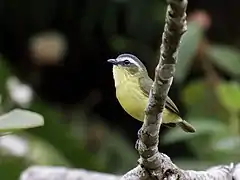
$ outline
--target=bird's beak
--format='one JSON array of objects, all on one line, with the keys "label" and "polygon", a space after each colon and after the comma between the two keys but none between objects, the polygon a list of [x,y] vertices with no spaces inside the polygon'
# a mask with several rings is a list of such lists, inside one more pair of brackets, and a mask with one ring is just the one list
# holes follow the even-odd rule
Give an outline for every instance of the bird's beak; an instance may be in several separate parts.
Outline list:
[{"label": "bird's beak", "polygon": [[117,65],[117,63],[116,59],[109,59],[106,61],[112,64]]}]

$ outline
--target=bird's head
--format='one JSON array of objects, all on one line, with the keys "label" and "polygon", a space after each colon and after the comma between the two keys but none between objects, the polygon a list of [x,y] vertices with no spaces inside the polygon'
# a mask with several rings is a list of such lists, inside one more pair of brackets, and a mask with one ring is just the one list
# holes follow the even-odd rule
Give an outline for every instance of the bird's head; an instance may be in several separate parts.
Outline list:
[{"label": "bird's head", "polygon": [[115,82],[115,86],[116,85],[124,81],[130,77],[136,76],[140,74],[144,74],[147,73],[146,67],[144,65],[137,57],[131,54],[129,54],[125,53],[120,55],[115,59],[109,59],[108,62],[112,64],[113,64],[113,73]]}]

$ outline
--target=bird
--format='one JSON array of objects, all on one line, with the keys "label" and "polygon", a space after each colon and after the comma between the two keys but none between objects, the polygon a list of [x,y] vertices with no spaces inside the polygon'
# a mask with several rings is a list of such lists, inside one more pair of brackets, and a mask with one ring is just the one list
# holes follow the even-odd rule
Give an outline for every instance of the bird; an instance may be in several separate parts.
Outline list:
[{"label": "bird", "polygon": [[[148,103],[149,95],[153,82],[153,80],[149,77],[148,72],[146,68],[139,58],[132,54],[127,53],[123,53],[113,59],[106,60],[113,65],[112,69],[115,88],[116,92],[116,96],[121,106],[129,115],[135,119],[143,122],[145,114],[145,109]],[[189,123],[181,118],[180,113],[177,107],[171,99],[167,96],[164,110],[163,111],[162,122],[164,126],[169,127],[175,127],[176,125],[186,132],[194,133],[196,131],[194,127]]]}]

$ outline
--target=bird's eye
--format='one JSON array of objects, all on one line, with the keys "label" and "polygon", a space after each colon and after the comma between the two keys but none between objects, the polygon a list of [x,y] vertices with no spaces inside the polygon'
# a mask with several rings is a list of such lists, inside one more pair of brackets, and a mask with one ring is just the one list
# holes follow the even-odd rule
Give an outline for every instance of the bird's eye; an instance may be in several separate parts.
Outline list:
[{"label": "bird's eye", "polygon": [[130,63],[130,61],[129,60],[125,60],[122,62],[126,65],[129,65]]}]

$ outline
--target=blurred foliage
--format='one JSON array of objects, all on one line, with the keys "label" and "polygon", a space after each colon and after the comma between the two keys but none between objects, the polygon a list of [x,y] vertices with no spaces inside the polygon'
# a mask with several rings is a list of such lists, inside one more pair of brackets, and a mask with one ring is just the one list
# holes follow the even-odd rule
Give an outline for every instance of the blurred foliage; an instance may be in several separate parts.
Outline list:
[{"label": "blurred foliage", "polygon": [[[15,135],[19,138],[21,138],[28,143],[18,142],[27,148],[27,152],[19,157],[14,153],[8,153],[17,146],[15,143],[11,144],[11,136],[7,135],[1,138],[9,139],[9,143],[14,147],[6,147],[1,144],[2,139],[0,139],[0,153],[5,158],[1,158],[0,171],[4,171],[6,168],[11,167],[11,171],[15,171],[12,173],[5,173],[1,174],[1,178],[8,179],[16,179],[17,175],[19,175],[21,171],[34,164],[43,165],[60,165],[90,169],[100,171],[108,171],[117,173],[121,173],[134,166],[137,155],[133,148],[133,145],[128,144],[119,133],[115,132],[117,130],[111,130],[101,123],[100,117],[89,117],[82,111],[71,111],[70,116],[64,114],[59,107],[51,107],[36,97],[33,101],[31,98],[31,105],[27,108],[42,115],[45,120],[45,125],[40,128],[30,130],[26,132],[20,132]],[[12,129],[28,126],[31,122],[33,127],[35,115],[29,114],[19,113],[14,110],[7,114],[9,119],[4,119],[7,124],[3,124],[8,128]],[[2,113],[13,109],[16,105],[13,98],[11,100],[11,93],[7,93],[6,81],[12,76],[7,66],[1,66],[0,69],[4,69],[5,77],[1,92],[5,92],[3,97],[2,106]],[[62,119],[67,118],[71,123],[67,123]],[[111,163],[114,158],[114,167]],[[93,121],[95,124],[88,124]],[[21,122],[21,119],[26,120]]]},{"label": "blurred foliage", "polygon": [[203,36],[204,30],[200,25],[195,22],[190,22],[188,25],[188,29],[186,33],[184,34],[182,39],[180,49],[179,47],[178,60],[175,75],[175,80],[179,83],[181,83],[187,76],[190,71],[191,66],[193,62],[192,60],[195,55],[195,54],[198,49],[198,48]]},{"label": "blurred foliage", "polygon": [[[104,119],[91,112],[91,108],[84,103],[71,109],[67,109],[43,101],[33,93],[31,87],[18,79],[9,66],[3,56],[0,60],[0,92],[2,96],[1,113],[6,113],[19,106],[41,114],[45,120],[45,126],[11,135],[2,137],[0,141],[0,178],[10,180],[16,180],[20,173],[29,166],[37,164],[44,165],[62,165],[70,167],[84,168],[93,170],[116,173],[122,173],[135,166],[138,157],[134,147],[122,134],[122,130],[111,128],[106,124]],[[240,160],[240,141],[240,93],[240,50],[234,46],[211,43],[205,35],[206,27],[197,19],[191,18],[188,24],[188,31],[182,36],[182,43],[179,50],[177,67],[175,77],[176,85],[181,91],[177,95],[184,106],[178,109],[186,109],[185,119],[193,124],[198,131],[194,134],[187,134],[176,128],[167,131],[162,138],[163,146],[171,146],[179,142],[186,145],[193,155],[189,157],[179,157],[173,160],[183,168],[202,169],[210,165]],[[93,50],[96,45],[96,27],[100,28],[111,51],[117,53],[125,51],[133,53],[145,60],[150,75],[153,75],[156,62],[155,60],[159,51],[159,45],[165,17],[166,2],[157,0],[150,1],[138,0],[115,0],[99,1],[93,0],[85,1],[84,9],[73,11],[76,7],[73,1],[44,1],[30,1],[28,7],[10,2],[8,8],[15,9],[16,13],[11,13],[11,18],[17,18],[20,13],[23,22],[32,26],[31,32],[46,26],[55,18],[57,9],[56,3],[60,3],[61,15],[71,24],[71,20],[79,22],[75,27],[80,27],[81,43]],[[119,28],[119,21],[124,21],[123,25]],[[124,20],[119,20],[119,13]],[[181,153],[174,149],[175,154]],[[77,7],[82,7],[81,2]],[[198,74],[197,78],[193,75]],[[21,29],[20,33],[25,30]],[[21,119],[20,115],[17,119]]]},{"label": "blurred foliage", "polygon": [[24,129],[26,129],[41,126],[44,124],[43,117],[40,115],[36,113],[29,111],[19,109],[15,109],[5,114],[2,114],[0,117],[0,135],[6,133],[10,133]]},{"label": "blurred foliage", "polygon": [[[239,82],[240,72],[240,50],[229,46],[221,45],[212,45],[208,43],[207,44],[204,36],[199,37],[199,33],[202,34],[202,29],[199,25],[192,23],[188,31],[183,38],[183,46],[192,48],[180,48],[179,59],[177,68],[176,79],[181,82],[185,80],[186,76],[186,70],[189,74],[189,69],[194,68],[190,66],[192,65],[194,60],[196,63],[200,61],[200,66],[201,70],[204,74],[202,78],[192,81],[184,86],[181,97],[184,104],[185,104],[187,111],[185,118],[194,125],[197,130],[195,134],[191,135],[184,133],[182,133],[180,129],[175,129],[167,132],[162,140],[166,144],[171,144],[186,141],[193,154],[198,158],[194,159],[190,159],[186,161],[180,158],[175,161],[183,168],[191,168],[199,169],[199,163],[204,166],[215,165],[220,163],[237,162],[240,160],[240,107],[240,86]],[[231,80],[226,81],[224,77],[219,74],[216,68],[220,68],[225,73],[231,77]],[[183,56],[182,54],[188,54],[188,49],[190,49],[191,57],[188,55]],[[196,35],[193,39],[192,33]]]},{"label": "blurred foliage", "polygon": [[240,75],[240,68],[239,70],[240,64],[240,60],[239,62],[240,57],[240,53],[238,49],[232,47],[221,45],[211,45],[206,51],[206,52],[213,62],[213,63],[224,71],[225,71],[230,75],[234,76],[235,77],[239,77]]}]

